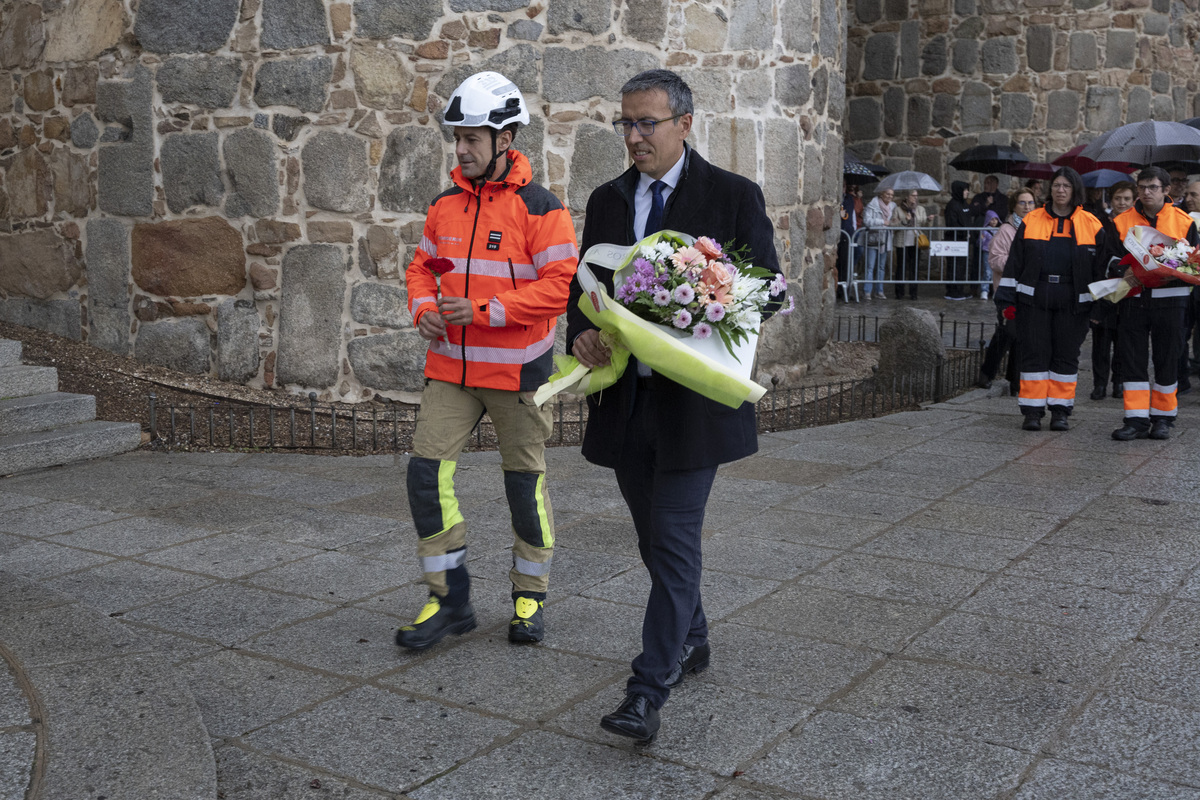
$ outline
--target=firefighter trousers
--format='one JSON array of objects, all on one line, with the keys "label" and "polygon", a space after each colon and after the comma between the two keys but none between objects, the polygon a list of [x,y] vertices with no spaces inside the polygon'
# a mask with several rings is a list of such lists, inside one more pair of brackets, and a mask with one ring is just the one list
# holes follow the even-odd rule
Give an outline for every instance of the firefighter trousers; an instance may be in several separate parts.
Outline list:
[{"label": "firefighter trousers", "polygon": [[[1153,419],[1175,420],[1177,411],[1176,394],[1184,318],[1184,305],[1175,298],[1154,298],[1132,297],[1121,301],[1118,334],[1124,382],[1124,420],[1126,424],[1147,429]],[[1152,356],[1154,381],[1149,380],[1149,365]]]},{"label": "firefighter trousers", "polygon": [[545,479],[544,444],[552,429],[551,408],[538,409],[532,402],[533,393],[461,386],[431,379],[426,383],[417,417],[412,456],[407,469],[407,487],[411,512],[418,536],[418,554],[428,589],[454,607],[466,601],[470,587],[465,564],[466,526],[454,488],[458,456],[486,411],[493,425],[500,452],[506,494],[514,536],[510,577],[514,592],[545,599],[554,544],[553,514]]}]

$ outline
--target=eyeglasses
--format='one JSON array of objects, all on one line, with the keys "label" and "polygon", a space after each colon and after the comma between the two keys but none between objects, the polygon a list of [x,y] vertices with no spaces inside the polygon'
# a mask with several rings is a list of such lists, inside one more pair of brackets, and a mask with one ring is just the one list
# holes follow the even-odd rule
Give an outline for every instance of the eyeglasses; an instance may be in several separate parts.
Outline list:
[{"label": "eyeglasses", "polygon": [[1017,202],[1017,206],[1032,206],[1036,205],[1035,201],[1031,200],[1021,200]]},{"label": "eyeglasses", "polygon": [[1137,187],[1138,191],[1144,193],[1155,193],[1163,191],[1164,187],[1160,184],[1145,185],[1139,184]]},{"label": "eyeglasses", "polygon": [[678,120],[684,114],[678,114],[673,116],[658,120],[650,119],[646,119],[634,121],[630,120],[617,120],[612,123],[613,127],[616,132],[624,137],[628,137],[635,128],[641,136],[646,137],[653,135],[656,125],[663,122]]}]

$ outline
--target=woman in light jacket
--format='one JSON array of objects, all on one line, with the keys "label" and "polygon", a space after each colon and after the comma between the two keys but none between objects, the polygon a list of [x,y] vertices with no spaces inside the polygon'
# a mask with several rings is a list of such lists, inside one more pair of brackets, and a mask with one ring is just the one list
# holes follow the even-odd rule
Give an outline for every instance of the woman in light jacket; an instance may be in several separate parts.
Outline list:
[{"label": "woman in light jacket", "polygon": [[873,295],[876,299],[885,300],[882,281],[885,279],[887,255],[891,247],[892,234],[886,229],[891,223],[896,207],[893,201],[894,193],[892,189],[883,189],[866,206],[864,213],[864,221],[868,231],[866,235],[866,246],[865,295],[869,300]]},{"label": "woman in light jacket", "polygon": [[[1036,208],[1036,198],[1030,189],[1019,189],[1009,196],[1009,208],[1013,209],[1007,220],[997,229],[991,240],[988,252],[988,263],[992,278],[992,295],[998,288],[1013,240],[1024,216]],[[1005,353],[1009,355],[1007,374],[1010,385],[1010,394],[1015,395],[1019,393],[1016,345],[1016,340],[1005,319],[997,309],[997,326],[986,351],[977,385],[988,388],[996,376]]]},{"label": "woman in light jacket", "polygon": [[909,298],[916,301],[918,285],[914,281],[918,280],[918,268],[919,250],[917,229],[927,226],[927,213],[918,203],[918,193],[914,190],[906,194],[897,205],[892,221],[893,226],[905,228],[895,234],[895,274],[897,282],[894,288],[894,295],[897,300],[904,298],[904,281],[909,281]]}]

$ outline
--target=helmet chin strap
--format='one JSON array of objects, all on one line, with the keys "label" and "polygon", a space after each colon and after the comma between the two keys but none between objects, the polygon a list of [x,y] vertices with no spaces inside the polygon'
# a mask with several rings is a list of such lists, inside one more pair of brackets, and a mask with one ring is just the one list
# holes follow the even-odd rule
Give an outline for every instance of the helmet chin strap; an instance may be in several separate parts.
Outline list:
[{"label": "helmet chin strap", "polygon": [[507,148],[501,151],[497,151],[497,139],[499,132],[494,128],[489,128],[491,136],[492,148],[492,158],[488,163],[482,175],[476,180],[476,184],[480,186],[486,183],[495,167],[499,158],[507,152]]}]

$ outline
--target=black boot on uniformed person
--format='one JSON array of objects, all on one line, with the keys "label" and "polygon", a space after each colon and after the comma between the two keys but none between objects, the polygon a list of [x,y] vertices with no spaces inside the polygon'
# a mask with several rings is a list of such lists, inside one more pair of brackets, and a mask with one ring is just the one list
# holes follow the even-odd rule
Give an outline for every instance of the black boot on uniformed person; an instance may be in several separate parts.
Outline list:
[{"label": "black boot on uniformed person", "polygon": [[469,602],[456,607],[445,606],[437,595],[430,594],[428,601],[414,622],[399,629],[396,636],[397,645],[414,650],[423,650],[433,645],[449,634],[464,634],[476,628],[476,621],[473,609]]},{"label": "black boot on uniformed person", "polygon": [[640,743],[647,744],[653,741],[660,727],[660,713],[644,694],[628,693],[614,712],[602,717],[600,724],[602,728],[612,733],[630,738]]},{"label": "black boot on uniformed person", "polygon": [[1065,409],[1053,408],[1051,411],[1051,421],[1049,427],[1051,431],[1061,432],[1069,430],[1068,414]]},{"label": "black boot on uniformed person", "polygon": [[1022,429],[1028,431],[1041,431],[1041,416],[1036,414],[1025,414]]},{"label": "black boot on uniformed person", "polygon": [[1123,427],[1112,432],[1112,439],[1120,441],[1126,441],[1149,438],[1150,434],[1150,429],[1149,425],[1141,425],[1126,421]]},{"label": "black boot on uniformed person", "polygon": [[679,659],[665,682],[669,688],[675,688],[681,684],[687,674],[703,672],[710,665],[711,649],[708,642],[696,646],[684,644]]},{"label": "black boot on uniformed person", "polygon": [[1162,440],[1166,440],[1170,438],[1170,423],[1164,419],[1153,419],[1149,435],[1149,439]]},{"label": "black boot on uniformed person", "polygon": [[543,612],[544,598],[525,595],[515,595],[514,600],[514,614],[509,627],[508,638],[511,643],[534,643],[542,641],[544,634]]}]

